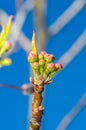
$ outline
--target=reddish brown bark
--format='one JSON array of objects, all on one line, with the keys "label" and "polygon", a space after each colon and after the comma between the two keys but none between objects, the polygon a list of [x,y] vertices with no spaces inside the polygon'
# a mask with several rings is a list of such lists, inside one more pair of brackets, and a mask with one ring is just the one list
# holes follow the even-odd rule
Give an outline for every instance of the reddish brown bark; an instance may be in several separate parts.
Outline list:
[{"label": "reddish brown bark", "polygon": [[43,110],[44,110],[43,106],[41,106],[42,100],[43,100],[42,93],[44,89],[44,86],[42,85],[35,85],[34,88],[34,99],[32,105],[32,117],[30,121],[30,126],[29,130],[39,130],[41,125],[41,122],[43,114]]}]

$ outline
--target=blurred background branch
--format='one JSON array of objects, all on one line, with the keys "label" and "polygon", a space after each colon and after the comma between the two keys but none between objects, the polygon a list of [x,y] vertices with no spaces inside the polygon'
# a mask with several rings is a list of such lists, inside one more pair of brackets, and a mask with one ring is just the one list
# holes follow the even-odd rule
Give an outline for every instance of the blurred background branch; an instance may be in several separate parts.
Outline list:
[{"label": "blurred background branch", "polygon": [[63,27],[69,23],[72,19],[73,18],[78,14],[76,13],[79,13],[86,4],[85,0],[74,0],[74,3],[73,1],[72,6],[71,4],[65,12],[64,10],[64,12],[59,18],[55,20],[55,22],[51,24],[51,25],[48,29],[48,31],[50,35],[54,35],[58,33]]},{"label": "blurred background branch", "polygon": [[68,113],[67,114],[62,120],[56,129],[57,130],[66,130],[67,128],[73,120],[79,113],[85,106],[86,108],[86,91],[81,98],[71,111]]},{"label": "blurred background branch", "polygon": [[39,52],[42,51],[45,46],[45,45],[47,41],[48,37],[46,26],[46,12],[47,0],[40,0],[42,1],[38,0],[33,0],[34,10],[33,9],[34,13],[34,18],[33,16],[34,21],[34,25],[37,33],[37,37],[38,49]]},{"label": "blurred background branch", "polygon": [[82,49],[86,46],[86,29],[75,42],[76,43],[73,43],[71,47],[62,55],[58,61],[58,62],[63,64],[64,68],[73,60],[75,56],[77,56]]},{"label": "blurred background branch", "polygon": [[[8,53],[7,52],[6,56],[11,54],[16,51],[17,47],[17,43],[21,44],[20,45],[25,51],[27,54],[31,49],[31,42],[29,37],[28,39],[25,33],[24,33],[22,29],[26,19],[29,12],[33,11],[34,15],[33,16],[34,27],[36,31],[37,36],[37,40],[39,52],[45,48],[46,46],[47,41],[50,37],[55,35],[62,29],[85,7],[86,3],[86,1],[84,0],[74,0],[74,1],[58,19],[56,19],[54,23],[52,23],[47,29],[46,26],[46,15],[47,1],[45,0],[41,0],[41,3],[40,0],[25,0],[27,1],[21,0],[15,1],[16,5],[16,12],[15,19],[13,23],[13,27],[11,33],[10,38],[13,44],[13,46],[12,50]],[[86,30],[83,31],[83,32],[72,45],[59,59],[58,62],[62,63],[64,67],[68,67],[66,66],[72,61],[75,56],[79,54],[82,49],[86,46]],[[59,130],[65,130],[67,127],[78,113],[79,112],[80,112],[84,105],[85,107],[86,103],[86,91],[85,93],[81,99],[78,103],[62,120],[62,121],[57,128]],[[7,21],[9,16],[8,15],[4,10],[0,9],[0,22],[6,24]],[[28,114],[28,118],[31,117],[31,111],[32,97],[31,95],[30,100],[28,106],[29,113]],[[32,75],[31,72],[30,75]],[[26,91],[27,90],[23,91],[26,92]]]},{"label": "blurred background branch", "polygon": [[[22,46],[20,47],[24,47],[22,48],[27,52],[29,52],[30,48],[31,50],[30,45],[30,41],[25,35],[23,32],[21,34],[21,30],[24,24],[25,20],[27,16],[27,12],[28,13],[32,10],[33,6],[33,4],[29,1],[25,1],[27,2],[24,2],[18,11],[16,17],[15,15],[15,20],[13,24],[13,27],[11,32],[12,32],[10,36],[10,38],[13,44],[13,48],[12,49],[9,53],[12,53],[14,49],[16,43],[18,40],[18,43]],[[0,16],[1,14],[0,21],[2,23],[6,22],[4,23],[6,24],[8,17],[7,13],[2,10],[0,10]]]}]

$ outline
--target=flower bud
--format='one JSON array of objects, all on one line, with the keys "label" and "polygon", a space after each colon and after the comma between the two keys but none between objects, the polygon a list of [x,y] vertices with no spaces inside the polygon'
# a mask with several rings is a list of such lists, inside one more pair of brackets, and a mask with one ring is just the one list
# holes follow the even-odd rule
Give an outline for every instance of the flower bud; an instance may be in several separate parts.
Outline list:
[{"label": "flower bud", "polygon": [[62,65],[63,64],[55,64],[55,70],[53,72],[49,73],[48,77],[51,78],[56,74],[63,68]]},{"label": "flower bud", "polygon": [[44,51],[42,51],[39,55],[39,59],[43,59],[45,54],[47,53]]},{"label": "flower bud", "polygon": [[44,54],[44,58],[46,61],[49,54],[47,53]]},{"label": "flower bud", "polygon": [[55,64],[54,63],[50,63],[47,65],[47,69],[50,69],[51,71],[55,70]]},{"label": "flower bud", "polygon": [[39,69],[39,63],[38,62],[34,62],[33,64],[32,62],[32,68],[36,70],[37,69]]},{"label": "flower bud", "polygon": [[51,62],[55,59],[54,55],[50,54],[46,54],[45,56],[45,60],[49,63]]},{"label": "flower bud", "polygon": [[12,47],[12,43],[9,41],[5,41],[3,44],[3,45],[0,51],[0,55],[2,55],[6,52]]},{"label": "flower bud", "polygon": [[42,66],[44,66],[45,62],[43,59],[40,59],[39,61],[39,65]]},{"label": "flower bud", "polygon": [[31,51],[28,56],[28,61],[32,62],[30,63],[36,62],[38,58],[36,54],[35,54]]},{"label": "flower bud", "polygon": [[34,74],[39,74],[39,63],[37,62],[35,62],[31,64]]},{"label": "flower bud", "polygon": [[46,73],[49,74],[49,73],[54,71],[56,68],[54,63],[48,63],[46,67]]},{"label": "flower bud", "polygon": [[4,66],[8,66],[12,64],[12,62],[10,58],[4,58],[6,59],[2,59],[0,62],[0,65]]},{"label": "flower bud", "polygon": [[58,71],[62,69],[63,68],[62,64],[56,63],[55,66],[56,66],[56,70],[58,70]]},{"label": "flower bud", "polygon": [[12,43],[11,42],[7,40],[7,41],[4,42],[3,47],[7,49],[8,50],[12,47]]}]

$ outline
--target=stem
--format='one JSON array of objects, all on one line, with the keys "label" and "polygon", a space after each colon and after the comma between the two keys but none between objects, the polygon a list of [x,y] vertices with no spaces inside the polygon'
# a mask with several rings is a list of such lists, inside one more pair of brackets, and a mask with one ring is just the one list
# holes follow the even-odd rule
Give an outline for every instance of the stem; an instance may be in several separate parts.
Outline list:
[{"label": "stem", "polygon": [[44,110],[43,106],[41,106],[42,102],[43,99],[42,94],[44,90],[44,85],[35,85],[34,88],[34,99],[32,105],[32,117],[30,121],[30,125],[29,130],[39,130],[41,125],[41,122],[43,114],[43,110]]},{"label": "stem", "polygon": [[22,90],[22,89],[16,86],[9,85],[5,84],[0,84],[0,88],[1,87],[9,88],[17,90]]}]

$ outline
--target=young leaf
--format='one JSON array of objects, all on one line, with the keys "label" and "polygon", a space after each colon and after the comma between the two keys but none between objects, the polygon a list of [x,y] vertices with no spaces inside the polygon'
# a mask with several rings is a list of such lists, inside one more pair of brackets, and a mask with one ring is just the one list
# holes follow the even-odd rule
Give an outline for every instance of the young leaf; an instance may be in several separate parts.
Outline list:
[{"label": "young leaf", "polygon": [[32,52],[37,55],[38,55],[38,53],[36,45],[36,37],[35,32],[33,32],[32,41]]}]

